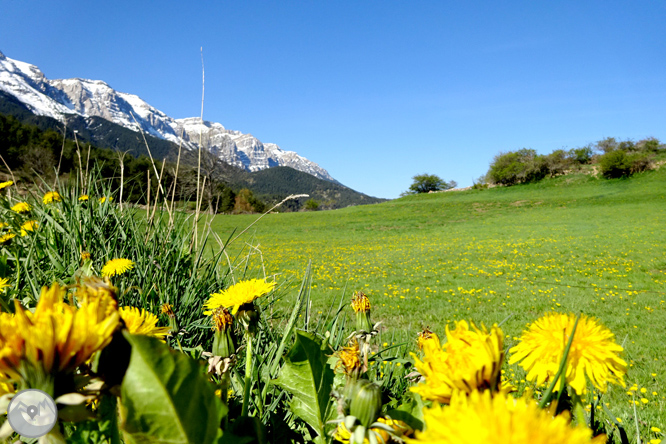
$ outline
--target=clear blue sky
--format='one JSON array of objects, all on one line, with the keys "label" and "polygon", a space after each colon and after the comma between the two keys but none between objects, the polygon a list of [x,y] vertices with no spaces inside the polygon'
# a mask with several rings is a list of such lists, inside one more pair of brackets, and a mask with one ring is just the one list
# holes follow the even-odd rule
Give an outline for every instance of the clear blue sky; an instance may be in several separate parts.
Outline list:
[{"label": "clear blue sky", "polygon": [[200,47],[203,47],[206,74],[204,119],[214,121],[301,154],[328,170],[332,176],[349,187],[374,196],[392,198],[409,187],[413,174],[432,173],[465,186],[484,173],[496,153],[528,147],[547,154],[555,149],[581,146],[608,136],[637,139],[653,136],[666,141],[666,1],[483,2],[362,0],[159,2],[117,0],[112,2],[4,0],[0,4],[0,49],[6,56],[38,65],[48,78],[79,77],[104,80],[117,90],[135,94],[172,117],[199,116],[201,95]]}]

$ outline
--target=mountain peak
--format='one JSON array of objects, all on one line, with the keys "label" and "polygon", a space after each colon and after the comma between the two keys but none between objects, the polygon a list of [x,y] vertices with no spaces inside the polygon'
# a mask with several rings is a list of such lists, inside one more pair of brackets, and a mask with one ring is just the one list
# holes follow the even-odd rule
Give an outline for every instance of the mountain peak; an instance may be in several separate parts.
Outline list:
[{"label": "mountain peak", "polygon": [[196,117],[175,119],[156,109],[136,95],[117,91],[104,81],[76,78],[49,80],[36,66],[9,58],[0,53],[0,90],[12,95],[34,113],[64,121],[67,115],[75,114],[85,117],[100,117],[134,131],[142,131],[152,136],[182,145],[185,149],[198,149],[200,139],[203,146],[220,157],[223,161],[249,171],[256,171],[276,166],[288,166],[319,178],[335,182],[328,172],[315,163],[291,151],[285,151],[275,144],[264,144],[252,135],[226,129],[221,123],[204,121]]}]

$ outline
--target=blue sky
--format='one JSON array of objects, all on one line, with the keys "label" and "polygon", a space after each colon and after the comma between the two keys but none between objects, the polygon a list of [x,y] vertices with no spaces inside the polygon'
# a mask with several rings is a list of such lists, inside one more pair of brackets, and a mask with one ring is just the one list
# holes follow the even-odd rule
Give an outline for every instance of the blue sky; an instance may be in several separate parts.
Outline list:
[{"label": "blue sky", "polygon": [[104,80],[117,90],[135,94],[172,117],[199,116],[201,103],[201,46],[205,63],[205,118],[298,153],[319,164],[344,185],[373,196],[393,198],[408,188],[415,173],[431,173],[466,186],[485,172],[496,153],[528,147],[542,153],[581,146],[609,136],[638,140],[650,135],[666,141],[666,1],[477,2],[364,0],[159,2],[117,0],[113,2],[4,0],[0,4],[0,49],[6,56],[38,65],[48,78],[78,77]]}]

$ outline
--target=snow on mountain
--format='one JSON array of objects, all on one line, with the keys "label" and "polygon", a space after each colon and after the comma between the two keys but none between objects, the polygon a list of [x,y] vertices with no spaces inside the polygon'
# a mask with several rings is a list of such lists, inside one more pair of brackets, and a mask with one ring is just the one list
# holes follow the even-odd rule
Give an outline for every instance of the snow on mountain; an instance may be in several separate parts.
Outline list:
[{"label": "snow on mountain", "polygon": [[292,151],[286,151],[272,143],[263,143],[250,134],[227,129],[219,123],[204,121],[198,118],[175,119],[156,109],[135,95],[116,91],[104,81],[74,78],[50,80],[34,65],[8,58],[0,52],[0,90],[14,96],[34,113],[64,121],[67,115],[77,114],[86,117],[98,116],[134,131],[141,130],[155,137],[179,144],[182,136],[182,146],[187,149],[196,149],[201,141],[202,145],[228,163],[252,172],[276,166],[288,166],[326,180],[335,181],[324,168]]}]

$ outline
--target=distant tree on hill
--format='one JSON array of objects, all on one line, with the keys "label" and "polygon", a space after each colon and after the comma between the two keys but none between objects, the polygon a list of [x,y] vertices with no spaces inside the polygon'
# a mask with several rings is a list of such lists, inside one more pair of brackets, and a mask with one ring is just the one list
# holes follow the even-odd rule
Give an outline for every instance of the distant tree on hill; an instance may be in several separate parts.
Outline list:
[{"label": "distant tree on hill", "polygon": [[305,208],[306,211],[316,211],[318,210],[320,205],[319,202],[313,199],[308,199],[310,200],[306,201]]},{"label": "distant tree on hill", "polygon": [[421,174],[413,176],[413,181],[408,190],[401,195],[404,195],[426,193],[430,192],[441,191],[457,187],[457,183],[454,181],[447,182],[438,176],[429,174]]},{"label": "distant tree on hill", "polygon": [[548,165],[546,156],[538,155],[535,150],[524,148],[520,150],[512,152],[501,153],[495,156],[488,172],[487,177],[490,182],[495,184],[508,185],[538,181],[545,177],[548,173]]}]

